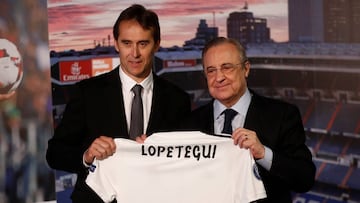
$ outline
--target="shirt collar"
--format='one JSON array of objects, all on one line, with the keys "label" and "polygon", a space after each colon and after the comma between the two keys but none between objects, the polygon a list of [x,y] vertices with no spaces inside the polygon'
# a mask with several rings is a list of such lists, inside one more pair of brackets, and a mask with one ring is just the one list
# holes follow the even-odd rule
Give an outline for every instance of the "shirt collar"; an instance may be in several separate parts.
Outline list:
[{"label": "shirt collar", "polygon": [[[245,92],[240,98],[231,108],[232,109],[236,111],[240,114],[244,116],[246,116],[247,111],[251,101],[251,95],[248,89],[247,88]],[[213,105],[214,109],[214,120],[218,119],[221,114],[227,107],[217,100],[215,100]]]},{"label": "shirt collar", "polygon": [[123,89],[127,92],[130,92],[134,85],[139,84],[143,87],[146,92],[152,88],[153,80],[153,74],[151,73],[140,83],[138,83],[127,75],[125,73],[120,66],[119,70],[120,80],[121,80]]}]

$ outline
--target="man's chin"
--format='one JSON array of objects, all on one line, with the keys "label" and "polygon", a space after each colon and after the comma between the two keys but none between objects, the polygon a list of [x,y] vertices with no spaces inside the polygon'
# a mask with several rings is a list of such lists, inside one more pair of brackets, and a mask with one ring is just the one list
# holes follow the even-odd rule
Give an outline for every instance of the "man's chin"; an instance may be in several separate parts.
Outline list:
[{"label": "man's chin", "polygon": [[232,97],[227,94],[226,95],[224,94],[218,94],[214,96],[214,98],[220,101],[224,101],[224,102],[230,99]]}]

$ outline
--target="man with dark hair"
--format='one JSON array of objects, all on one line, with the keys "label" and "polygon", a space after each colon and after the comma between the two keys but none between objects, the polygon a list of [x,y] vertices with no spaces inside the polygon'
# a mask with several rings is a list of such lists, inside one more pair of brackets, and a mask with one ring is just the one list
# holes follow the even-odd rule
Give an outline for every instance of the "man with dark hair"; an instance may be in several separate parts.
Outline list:
[{"label": "man with dark hair", "polygon": [[[152,11],[147,9],[140,5],[132,5],[122,12],[115,23],[113,29],[115,47],[119,54],[120,66],[109,72],[99,76],[82,81],[76,84],[77,95],[67,105],[60,123],[56,129],[54,135],[48,142],[48,148],[46,156],[49,166],[55,169],[76,173],[78,177],[74,190],[71,197],[74,202],[102,202],[86,184],[85,180],[89,167],[95,158],[99,160],[105,159],[115,152],[114,138],[126,138],[138,141],[143,140],[154,132],[163,131],[168,131],[176,129],[180,120],[190,113],[191,108],[189,95],[179,88],[152,73],[154,53],[160,48],[160,30],[158,16]],[[132,102],[140,105],[133,108]],[[139,124],[133,124],[138,120]]]},{"label": "man with dark hair", "polygon": [[267,194],[267,198],[258,202],[285,203],[292,203],[291,192],[306,192],[313,186],[315,178],[315,166],[312,160],[311,152],[305,144],[305,134],[300,113],[296,106],[282,101],[263,97],[248,89],[246,80],[250,73],[250,63],[246,56],[245,49],[236,40],[220,37],[212,40],[204,47],[202,55],[204,71],[207,81],[209,93],[214,99],[207,104],[195,110],[185,122],[184,129],[199,130],[209,134],[221,134],[232,138],[235,145],[249,150],[254,158]]}]

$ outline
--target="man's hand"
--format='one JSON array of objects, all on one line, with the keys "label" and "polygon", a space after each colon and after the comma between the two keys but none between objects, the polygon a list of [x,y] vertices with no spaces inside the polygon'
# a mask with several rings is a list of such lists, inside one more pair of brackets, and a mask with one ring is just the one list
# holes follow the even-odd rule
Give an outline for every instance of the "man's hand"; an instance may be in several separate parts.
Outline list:
[{"label": "man's hand", "polygon": [[84,160],[87,164],[91,164],[93,161],[95,157],[99,160],[102,160],[114,154],[116,150],[116,146],[113,138],[105,136],[101,136],[97,138],[96,138],[90,146],[86,151],[84,155]]},{"label": "man's hand", "polygon": [[265,149],[263,145],[258,138],[256,132],[243,128],[238,128],[233,132],[232,136],[235,145],[239,145],[240,148],[250,149],[250,151],[255,159],[260,159],[264,158],[265,154]]},{"label": "man's hand", "polygon": [[147,137],[148,136],[144,134],[135,138],[137,139],[135,141],[139,143],[144,143],[144,142]]}]

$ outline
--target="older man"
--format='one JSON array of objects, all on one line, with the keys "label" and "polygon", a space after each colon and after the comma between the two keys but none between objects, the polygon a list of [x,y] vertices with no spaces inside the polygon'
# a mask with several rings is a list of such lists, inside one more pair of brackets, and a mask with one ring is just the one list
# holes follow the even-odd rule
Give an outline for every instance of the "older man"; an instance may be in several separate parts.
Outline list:
[{"label": "older man", "polygon": [[263,97],[250,90],[247,86],[246,80],[250,73],[250,63],[246,56],[245,50],[236,40],[220,37],[212,40],[203,48],[203,65],[209,92],[214,99],[209,103],[195,110],[184,124],[185,129],[198,130],[211,134],[222,134],[231,136],[235,144],[242,148],[250,150],[256,162],[267,193],[267,199],[260,202],[292,203],[291,192],[306,192],[313,186],[315,175],[315,166],[312,160],[312,155],[305,143],[305,135],[300,112],[296,106],[281,101]]}]

